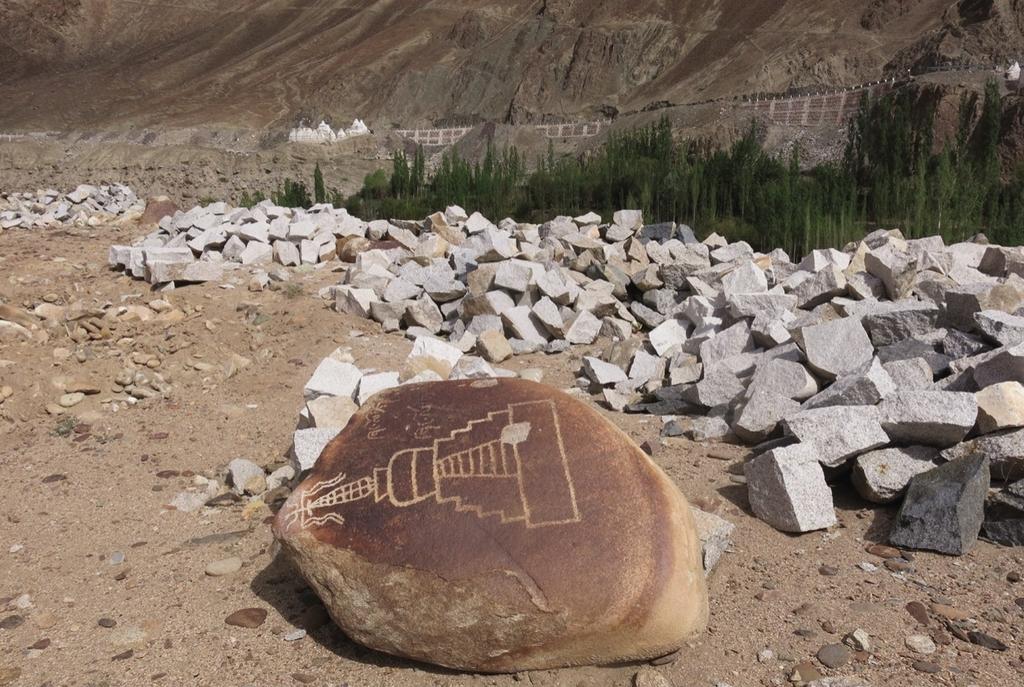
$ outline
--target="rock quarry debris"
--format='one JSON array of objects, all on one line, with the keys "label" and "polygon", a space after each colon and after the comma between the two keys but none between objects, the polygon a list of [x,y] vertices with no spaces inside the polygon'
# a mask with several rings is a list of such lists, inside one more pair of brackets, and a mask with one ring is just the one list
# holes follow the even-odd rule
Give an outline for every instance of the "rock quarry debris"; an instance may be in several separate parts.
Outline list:
[{"label": "rock quarry debris", "polygon": [[[497,223],[454,205],[423,220],[362,221],[330,206],[291,210],[264,202],[249,211],[217,204],[164,218],[158,230],[130,246],[112,247],[110,262],[156,284],[217,278],[229,264],[329,264],[342,275],[339,283],[320,292],[337,310],[377,321],[387,331],[404,331],[423,352],[419,379],[503,375],[493,365],[525,352],[561,353],[577,345],[605,344],[602,350],[583,357],[577,386],[614,410],[661,416],[664,435],[742,442],[756,446],[748,478],[753,509],[780,529],[807,531],[830,526],[831,484],[848,472],[866,500],[898,503],[912,478],[946,461],[984,454],[994,480],[1010,483],[1024,476],[1024,464],[1012,448],[1024,420],[1019,387],[1024,371],[1024,248],[989,245],[983,237],[946,246],[940,237],[907,239],[898,230],[877,231],[842,249],[816,250],[796,261],[779,249],[763,254],[714,234],[699,242],[689,227],[673,223],[645,224],[639,210],[621,210],[606,221],[594,213],[529,225],[507,218]],[[322,427],[300,427],[296,453],[307,467],[331,435]],[[787,458],[786,444],[796,444],[821,467]],[[958,504],[977,510],[966,522],[983,522],[983,504]],[[903,547],[927,546],[925,540],[902,540]],[[393,374],[374,383],[394,386]]]}]

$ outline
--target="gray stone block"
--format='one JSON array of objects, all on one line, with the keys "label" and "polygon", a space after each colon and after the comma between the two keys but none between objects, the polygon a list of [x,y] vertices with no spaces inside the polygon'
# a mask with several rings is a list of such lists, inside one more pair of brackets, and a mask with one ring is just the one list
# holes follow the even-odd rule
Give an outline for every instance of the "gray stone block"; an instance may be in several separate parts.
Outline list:
[{"label": "gray stone block", "polygon": [[811,446],[798,444],[768,451],[748,463],[745,468],[750,505],[757,517],[780,531],[800,533],[831,527],[836,521],[831,490],[826,483],[823,470],[816,457],[816,449]]},{"label": "gray stone block", "polygon": [[880,423],[892,441],[907,444],[917,444],[947,448],[960,442],[974,426],[977,418],[978,408],[974,395],[970,393],[926,390],[903,390],[890,395],[879,405],[878,410]]},{"label": "gray stone block", "polygon": [[950,462],[912,478],[888,540],[895,546],[916,549],[925,549],[953,555],[962,555],[974,547],[983,522],[985,500],[990,484],[990,477],[987,459],[980,454]]},{"label": "gray stone block", "polygon": [[879,422],[876,409],[871,406],[831,406],[802,411],[786,419],[785,424],[788,433],[797,438],[801,443],[814,448],[819,462],[828,467],[838,467],[860,454],[888,445],[889,439]]},{"label": "gray stone block", "polygon": [[859,494],[866,500],[876,503],[885,504],[897,501],[915,475],[931,470],[938,465],[939,451],[935,447],[919,446],[913,446],[904,448],[891,448],[874,451],[858,456],[855,462],[852,475],[852,481]]},{"label": "gray stone block", "polygon": [[814,371],[831,380],[854,371],[871,361],[874,353],[874,348],[861,322],[854,318],[847,317],[816,325],[804,327],[800,330],[803,341],[803,347],[809,364]]},{"label": "gray stone block", "polygon": [[859,369],[841,376],[830,386],[806,402],[804,408],[817,408],[829,406],[873,406],[896,390],[897,386],[877,358],[874,358]]}]

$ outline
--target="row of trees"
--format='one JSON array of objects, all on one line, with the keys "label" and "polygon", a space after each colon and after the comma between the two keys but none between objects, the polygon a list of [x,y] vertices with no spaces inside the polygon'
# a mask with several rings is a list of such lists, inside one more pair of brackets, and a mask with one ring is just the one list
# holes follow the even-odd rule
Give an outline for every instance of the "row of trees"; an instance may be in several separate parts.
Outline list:
[{"label": "row of trees", "polygon": [[[314,204],[331,203],[337,207],[344,206],[344,196],[336,190],[328,191],[326,186],[321,168],[317,162],[314,170],[313,179],[313,195],[311,196],[304,182],[294,181],[286,177],[280,188],[271,192],[269,198],[274,204],[284,207],[293,207],[310,208]],[[262,191],[249,192],[244,190],[240,199],[240,206],[251,208],[268,198]]]},{"label": "row of trees", "polygon": [[[366,177],[362,189],[346,201],[349,211],[362,218],[421,217],[453,203],[478,211],[495,221],[506,216],[539,223],[557,215],[578,215],[594,209],[605,217],[620,208],[641,208],[647,221],[684,221],[703,235],[716,231],[734,240],[744,239],[764,251],[778,246],[797,256],[817,247],[840,246],[875,227],[898,227],[911,236],[940,234],[949,242],[983,231],[995,242],[1014,244],[1024,241],[1024,170],[1003,182],[998,154],[1002,109],[998,84],[990,82],[983,95],[963,98],[956,138],[938,149],[934,144],[934,124],[938,94],[928,90],[905,90],[873,100],[865,99],[850,125],[845,153],[839,161],[802,170],[798,147],[785,156],[770,155],[761,146],[762,132],[755,126],[726,149],[702,140],[675,140],[667,118],[654,125],[612,135],[602,148],[582,157],[556,156],[551,147],[529,173],[517,148],[488,148],[482,161],[471,163],[452,150],[445,153],[435,171],[428,175],[422,147],[411,157],[399,152],[394,158],[390,175],[382,169]],[[306,201],[286,204],[309,205],[305,187],[288,182],[277,198]],[[314,178],[314,202],[337,201],[337,196],[328,197],[318,166]]]}]

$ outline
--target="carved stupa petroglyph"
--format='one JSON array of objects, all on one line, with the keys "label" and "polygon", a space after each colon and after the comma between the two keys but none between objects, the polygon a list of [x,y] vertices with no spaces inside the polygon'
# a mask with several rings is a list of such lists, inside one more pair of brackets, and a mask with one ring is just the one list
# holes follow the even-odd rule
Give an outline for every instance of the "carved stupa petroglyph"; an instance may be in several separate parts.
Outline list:
[{"label": "carved stupa petroglyph", "polygon": [[332,617],[350,637],[374,649],[459,669],[499,672],[650,658],[673,651],[704,628],[708,612],[700,545],[688,504],[673,483],[626,435],[585,404],[551,388],[524,380],[483,379],[406,385],[376,393],[329,445],[277,515],[273,529],[285,552],[325,602]]}]

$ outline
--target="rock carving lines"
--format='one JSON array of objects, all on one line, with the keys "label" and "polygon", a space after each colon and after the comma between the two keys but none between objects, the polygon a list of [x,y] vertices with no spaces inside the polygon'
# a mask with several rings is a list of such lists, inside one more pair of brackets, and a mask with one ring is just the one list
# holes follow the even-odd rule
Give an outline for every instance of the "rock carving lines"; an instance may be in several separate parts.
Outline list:
[{"label": "rock carving lines", "polygon": [[528,529],[581,522],[581,518],[554,401],[543,400],[510,404],[502,410],[491,412],[427,446],[401,450],[393,454],[387,466],[374,468],[372,474],[347,483],[345,474],[321,482],[302,494],[286,516],[288,525],[298,523],[303,527],[329,523],[344,525],[344,517],[340,511],[347,504],[372,498],[375,503],[389,502],[392,507],[405,508],[429,501],[454,507],[457,512],[472,513],[479,518],[498,517],[502,524],[521,523]]}]

